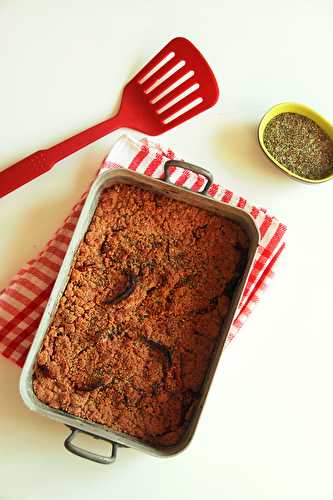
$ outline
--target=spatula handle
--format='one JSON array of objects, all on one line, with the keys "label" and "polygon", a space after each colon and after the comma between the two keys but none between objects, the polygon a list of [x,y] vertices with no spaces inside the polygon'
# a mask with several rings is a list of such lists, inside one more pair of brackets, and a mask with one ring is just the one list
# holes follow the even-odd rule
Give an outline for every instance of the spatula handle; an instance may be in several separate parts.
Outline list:
[{"label": "spatula handle", "polygon": [[122,120],[119,114],[111,118],[77,134],[46,150],[38,151],[0,172],[0,198],[21,186],[48,171],[59,161],[106,135],[116,129],[122,126]]},{"label": "spatula handle", "polygon": [[48,151],[52,156],[54,163],[59,161],[110,133],[115,130],[124,126],[123,120],[118,112],[117,115],[87,129],[73,136],[50,148]]},{"label": "spatula handle", "polygon": [[0,198],[35,178],[48,171],[54,164],[47,150],[42,150],[34,153],[4,170],[0,174]]}]

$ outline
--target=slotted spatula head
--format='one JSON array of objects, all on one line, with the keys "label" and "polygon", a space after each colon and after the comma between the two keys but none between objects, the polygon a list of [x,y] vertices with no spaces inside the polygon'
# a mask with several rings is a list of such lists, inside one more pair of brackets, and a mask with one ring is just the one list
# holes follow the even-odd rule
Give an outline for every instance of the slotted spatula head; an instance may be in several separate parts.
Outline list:
[{"label": "slotted spatula head", "polygon": [[119,112],[126,126],[136,129],[151,135],[158,135],[182,123],[214,105],[218,101],[219,92],[218,85],[213,73],[207,62],[202,55],[190,41],[179,36],[171,41],[149,62],[141,70],[126,86],[124,90],[122,103]]}]

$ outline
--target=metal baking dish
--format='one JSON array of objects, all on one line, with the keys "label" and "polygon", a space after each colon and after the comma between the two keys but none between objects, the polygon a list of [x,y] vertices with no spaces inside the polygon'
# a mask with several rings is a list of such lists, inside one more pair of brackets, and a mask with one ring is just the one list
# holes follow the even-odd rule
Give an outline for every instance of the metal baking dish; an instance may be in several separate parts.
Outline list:
[{"label": "metal baking dish", "polygon": [[[47,305],[21,374],[20,383],[20,392],[25,403],[30,409],[70,427],[71,431],[64,444],[69,451],[84,458],[105,464],[115,462],[118,446],[130,447],[152,455],[161,457],[173,455],[183,450],[189,443],[193,436],[229,330],[239,302],[259,244],[259,232],[252,218],[246,212],[215,200],[206,194],[213,180],[212,175],[207,171],[199,167],[183,162],[168,161],[165,165],[165,181],[157,180],[126,169],[113,169],[104,173],[97,178],[93,184],[88,195]],[[80,418],[50,407],[38,400],[34,393],[32,384],[34,366],[45,335],[48,330],[58,306],[59,301],[67,285],[73,263],[79,246],[89,226],[99,200],[102,191],[112,185],[123,183],[133,185],[206,210],[228,218],[240,224],[248,235],[250,244],[247,263],[241,279],[234,293],[230,308],[224,323],[202,387],[202,393],[191,422],[181,441],[175,445],[167,447],[154,447],[146,444],[138,439],[122,433],[114,432],[111,428]],[[192,192],[185,188],[174,185],[169,182],[169,165],[177,165],[205,176],[208,180],[204,189],[201,193]],[[82,432],[109,442],[113,448],[110,456],[103,456],[84,449],[80,448],[72,442],[77,432]]]}]

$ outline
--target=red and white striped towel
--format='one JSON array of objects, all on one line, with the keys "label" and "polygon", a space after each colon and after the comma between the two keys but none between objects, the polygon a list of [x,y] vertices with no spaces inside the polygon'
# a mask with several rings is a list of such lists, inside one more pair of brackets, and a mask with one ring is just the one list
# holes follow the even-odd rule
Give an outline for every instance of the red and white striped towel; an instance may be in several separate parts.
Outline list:
[{"label": "red and white striped towel", "polygon": [[[22,367],[44,310],[82,208],[86,196],[85,192],[63,225],[40,253],[17,273],[9,284],[0,294],[0,354]],[[227,342],[232,340],[251,312],[273,274],[273,268],[285,245],[284,240],[286,226],[263,210],[251,205],[243,198],[236,195],[231,191],[217,184],[212,184],[208,193],[216,199],[241,208],[251,214],[256,222],[261,234],[260,246],[239,307],[228,337]],[[175,154],[170,150],[163,149],[158,145],[150,143],[146,140],[138,141],[123,135],[115,144],[99,170],[99,174],[108,168],[123,167],[157,178],[163,177],[163,164],[169,159],[175,159]],[[191,172],[174,168],[169,179],[177,185],[183,185],[195,191],[200,190],[205,182],[204,178]]]}]

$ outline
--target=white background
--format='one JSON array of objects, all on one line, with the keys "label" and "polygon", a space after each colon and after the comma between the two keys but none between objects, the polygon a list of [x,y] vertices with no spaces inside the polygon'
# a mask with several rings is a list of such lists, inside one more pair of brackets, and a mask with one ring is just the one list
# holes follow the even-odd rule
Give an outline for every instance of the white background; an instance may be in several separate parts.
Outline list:
[{"label": "white background", "polygon": [[[65,427],[27,411],[18,394],[19,369],[1,358],[0,367],[0,500],[25,499],[190,499],[215,498],[233,500],[332,500],[333,403],[332,398],[333,353],[332,306],[333,260],[332,202],[333,182],[315,186],[300,184],[281,174],[263,155],[256,141],[256,128],[262,115],[270,106],[285,100],[304,102],[333,122],[332,91],[333,1],[244,1],[146,0],[142,3],[125,0],[52,0],[0,1],[0,169],[38,149],[46,147],[114,113],[118,104],[122,86],[146,61],[174,36],[183,35],[191,39],[207,57],[220,83],[221,97],[216,107],[160,138],[161,142],[172,147],[186,159],[211,169],[218,181],[272,212],[288,225],[288,247],[282,257],[275,281],[233,344],[224,353],[194,441],[184,453],[172,459],[155,459],[131,450],[120,450],[116,465],[101,466],[73,457],[61,445],[67,433]],[[0,200],[0,287],[5,286],[12,274],[41,248],[68,213],[119,133],[115,133],[60,163],[52,172]]]}]

